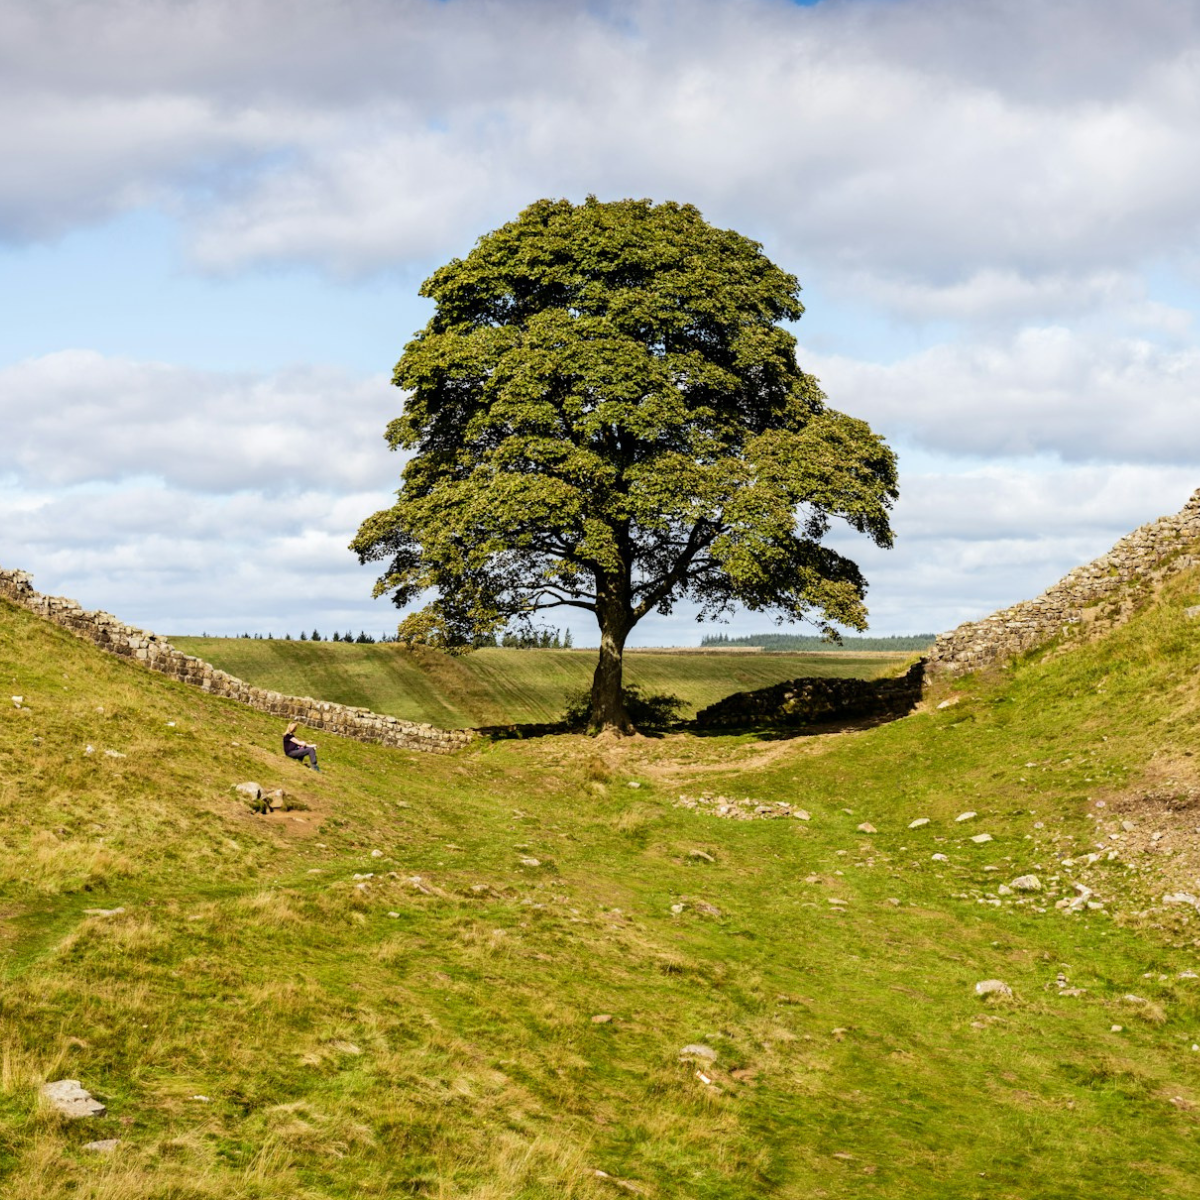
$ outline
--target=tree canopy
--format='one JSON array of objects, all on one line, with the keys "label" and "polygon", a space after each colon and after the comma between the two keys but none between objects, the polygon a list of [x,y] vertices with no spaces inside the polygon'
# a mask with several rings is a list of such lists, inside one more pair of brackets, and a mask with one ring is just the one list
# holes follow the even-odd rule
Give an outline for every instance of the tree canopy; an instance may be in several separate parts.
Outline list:
[{"label": "tree canopy", "polygon": [[629,728],[621,697],[621,657],[628,634],[642,617],[691,600],[702,618],[715,618],[739,605],[817,624],[866,628],[865,581],[856,565],[821,542],[836,517],[884,547],[893,542],[888,515],[897,493],[894,453],[865,423],[830,409],[816,380],[797,365],[795,339],[783,325],[802,316],[798,281],[768,260],[758,244],[732,231],[713,228],[693,206],[635,200],[604,203],[590,197],[584,204],[540,200],[429,277],[420,292],[437,304],[432,318],[404,349],[393,377],[408,399],[386,434],[390,447],[411,452],[395,504],[365,520],[351,547],[363,561],[387,562],[375,594],[391,593],[397,606],[427,601],[401,622],[400,635],[455,649],[546,608],[588,609],[598,620],[602,642],[592,695],[593,726]]}]

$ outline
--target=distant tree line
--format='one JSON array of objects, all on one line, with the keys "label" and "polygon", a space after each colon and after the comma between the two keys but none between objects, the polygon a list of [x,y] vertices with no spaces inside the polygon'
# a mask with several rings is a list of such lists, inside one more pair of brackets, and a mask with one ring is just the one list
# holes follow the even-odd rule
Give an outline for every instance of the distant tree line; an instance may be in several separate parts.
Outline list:
[{"label": "distant tree line", "polygon": [[758,647],[771,652],[798,651],[835,651],[841,649],[872,651],[919,651],[931,646],[936,637],[934,633],[877,637],[849,636],[841,638],[840,643],[815,635],[779,634],[759,634],[734,637],[721,633],[704,636],[701,646],[737,646]]},{"label": "distant tree line", "polygon": [[[571,649],[573,645],[571,631],[545,628],[507,631],[499,635],[487,635],[478,637],[473,643],[473,648],[499,647],[521,649]],[[289,641],[293,640],[319,642],[325,640],[335,642],[365,644],[386,643],[395,643],[401,640],[398,635],[379,634],[378,638],[362,631],[356,636],[348,629],[344,634],[336,631],[326,638],[315,628],[311,633],[301,632],[295,640],[290,633],[285,633],[281,640]],[[245,633],[238,635],[239,639],[260,640],[273,640],[273,633]]]}]

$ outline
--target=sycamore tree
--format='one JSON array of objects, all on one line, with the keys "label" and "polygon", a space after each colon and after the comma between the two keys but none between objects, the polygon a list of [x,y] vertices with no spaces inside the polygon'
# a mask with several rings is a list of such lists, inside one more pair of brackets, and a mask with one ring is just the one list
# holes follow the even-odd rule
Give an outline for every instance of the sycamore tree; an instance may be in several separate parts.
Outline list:
[{"label": "sycamore tree", "polygon": [[457,650],[548,608],[579,608],[595,614],[601,642],[591,695],[591,727],[629,731],[621,686],[623,649],[639,620],[686,599],[704,620],[743,607],[817,625],[866,628],[865,580],[855,564],[821,542],[836,517],[883,547],[892,543],[888,514],[897,495],[894,453],[865,423],[828,408],[817,381],[797,366],[795,339],[782,324],[802,316],[798,281],[768,260],[758,244],[732,231],[713,228],[693,206],[630,200],[603,203],[591,197],[583,205],[542,199],[430,276],[420,291],[437,304],[433,317],[403,350],[393,381],[407,393],[403,414],[387,426],[389,446],[410,452],[395,504],[365,520],[351,546],[361,560],[387,563],[375,595],[390,593],[398,607],[425,602],[400,623],[400,637]]}]

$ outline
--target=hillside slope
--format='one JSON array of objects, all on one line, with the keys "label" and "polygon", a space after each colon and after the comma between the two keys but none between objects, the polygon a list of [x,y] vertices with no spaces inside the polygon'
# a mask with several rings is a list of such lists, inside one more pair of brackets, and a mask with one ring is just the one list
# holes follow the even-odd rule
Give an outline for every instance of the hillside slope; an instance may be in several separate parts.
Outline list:
[{"label": "hillside slope", "polygon": [[[1112,635],[1057,656],[1052,646],[991,677],[955,680],[912,717],[867,731],[766,742],[727,737],[600,741],[571,737],[476,747],[446,759],[321,737],[321,776],[278,756],[278,722],[107,656],[0,602],[0,669],[21,701],[0,709],[0,875],[4,986],[0,991],[0,1192],[14,1200],[255,1197],[778,1197],[1065,1198],[1194,1197],[1200,1158],[1200,990],[1194,905],[1162,902],[1195,876],[1200,624],[1184,617],[1200,583],[1188,574]],[[107,1116],[69,1123],[38,1103],[41,1082],[75,1078],[108,1105]],[[303,810],[255,817],[230,789],[245,778],[294,792]],[[736,814],[791,805],[786,819],[722,819],[705,797],[752,800]],[[974,984],[1002,979],[1013,995],[981,999]],[[1097,907],[1057,908],[1085,885]],[[83,1146],[119,1138],[108,1155]],[[1011,886],[1034,873],[1041,891]]]},{"label": "hillside slope", "polygon": [[[425,721],[446,728],[560,720],[566,694],[590,687],[596,654],[579,651],[484,649],[458,658],[421,647],[408,648],[401,645],[178,637],[171,644],[257,686],[352,705],[414,721]],[[682,653],[639,651],[626,655],[626,681],[653,693],[676,694],[686,702],[685,717],[733,692],[760,688],[802,675],[872,677],[894,670],[904,657],[830,654]]]}]

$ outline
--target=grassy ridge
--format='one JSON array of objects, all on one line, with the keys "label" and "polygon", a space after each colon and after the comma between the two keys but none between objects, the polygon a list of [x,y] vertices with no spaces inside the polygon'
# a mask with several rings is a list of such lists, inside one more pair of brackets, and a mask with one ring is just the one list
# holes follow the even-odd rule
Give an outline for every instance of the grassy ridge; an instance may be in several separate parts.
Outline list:
[{"label": "grassy ridge", "polygon": [[[1152,814],[1173,849],[1137,856],[1105,813],[1144,823],[1142,776],[1156,762],[1181,786],[1198,743],[1200,624],[1185,620],[1186,580],[1163,603],[1100,643],[957,686],[955,704],[861,733],[764,743],[738,738],[504,743],[441,759],[321,738],[325,773],[316,777],[277,755],[278,722],[138,670],[0,603],[0,668],[26,707],[0,709],[0,963],[0,1192],[14,1200],[183,1200],[451,1196],[477,1200],[617,1197],[1061,1200],[1196,1196],[1200,1023],[1194,917],[1148,909],[1197,817],[1185,810]],[[1035,869],[1050,888],[1086,878],[1106,907],[1067,917],[1048,902],[987,901],[1001,882]],[[674,805],[705,790],[806,806],[812,820],[725,820]],[[69,1124],[38,1108],[38,1083],[74,1077],[109,1103],[108,1117]],[[253,818],[228,789],[245,777],[294,790],[307,810]],[[1006,980],[1013,999],[985,1003],[972,986],[987,977]],[[1120,852],[1084,868],[1060,867],[1099,842]],[[683,1045],[711,1045],[716,1061],[680,1060]],[[123,1141],[110,1158],[80,1148],[104,1136]],[[1082,994],[1059,995],[1059,972]]]},{"label": "grassy ridge", "polygon": [[[565,694],[589,686],[595,666],[595,654],[575,651],[484,649],[457,658],[419,647],[411,649],[398,645],[184,637],[171,639],[174,645],[256,685],[290,694],[307,695],[445,727],[556,721],[563,712]],[[635,652],[626,657],[626,680],[652,693],[675,693],[687,702],[686,716],[734,692],[755,689],[803,675],[872,677],[895,669],[895,658],[812,654],[718,654]]]}]

